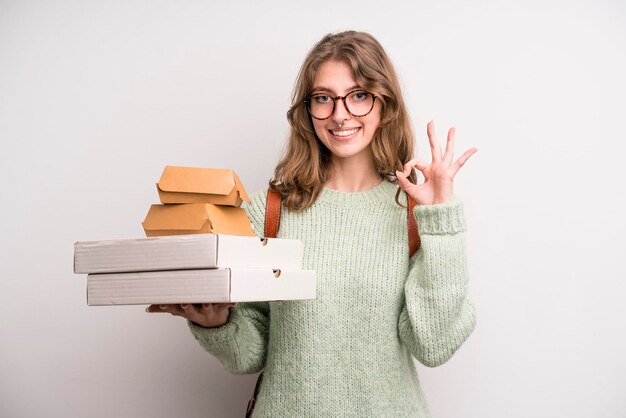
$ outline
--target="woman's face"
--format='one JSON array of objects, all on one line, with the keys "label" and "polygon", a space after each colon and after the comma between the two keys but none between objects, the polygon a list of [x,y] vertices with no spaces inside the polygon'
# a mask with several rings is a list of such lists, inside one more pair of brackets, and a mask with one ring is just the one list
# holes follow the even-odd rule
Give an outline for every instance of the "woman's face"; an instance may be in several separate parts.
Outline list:
[{"label": "woman's face", "polygon": [[[374,100],[374,106],[371,112],[365,116],[357,117],[351,115],[345,107],[343,100],[339,99],[335,104],[335,108],[331,116],[323,120],[312,118],[313,126],[318,138],[331,152],[334,159],[349,159],[371,163],[372,158],[371,143],[374,133],[379,125],[381,118],[381,104],[378,100]],[[326,61],[317,70],[311,94],[323,94],[331,97],[344,96],[356,89],[363,88],[354,79],[351,68],[345,62],[335,61]]]}]

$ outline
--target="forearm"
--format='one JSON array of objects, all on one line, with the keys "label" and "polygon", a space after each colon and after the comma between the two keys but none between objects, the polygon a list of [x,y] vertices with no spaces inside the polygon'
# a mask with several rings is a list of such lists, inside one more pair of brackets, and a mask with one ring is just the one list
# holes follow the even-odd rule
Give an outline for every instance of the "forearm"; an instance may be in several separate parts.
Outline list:
[{"label": "forearm", "polygon": [[231,310],[230,316],[226,325],[216,328],[204,328],[189,321],[190,329],[195,338],[206,351],[214,355],[227,370],[235,374],[244,374],[257,372],[263,368],[265,361],[269,328],[269,321],[267,315],[267,303],[261,304],[241,303]]},{"label": "forearm", "polygon": [[399,332],[400,336],[411,352],[419,361],[428,366],[434,367],[447,361],[469,336],[475,325],[474,309],[467,297],[468,275],[464,240],[464,222],[461,202],[453,201],[446,204],[420,207],[415,210],[421,237],[421,247],[412,260],[409,274],[405,287],[405,304],[401,312],[399,322]]}]

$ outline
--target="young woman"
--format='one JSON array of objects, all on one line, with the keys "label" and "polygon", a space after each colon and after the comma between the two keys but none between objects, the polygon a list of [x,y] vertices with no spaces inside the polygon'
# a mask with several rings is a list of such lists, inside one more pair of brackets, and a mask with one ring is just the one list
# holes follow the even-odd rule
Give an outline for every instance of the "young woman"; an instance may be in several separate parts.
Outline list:
[{"label": "young woman", "polygon": [[[282,195],[283,208],[278,237],[302,240],[306,244],[303,268],[317,271],[317,296],[316,300],[258,303],[150,306],[150,311],[167,312],[187,318],[194,337],[232,373],[253,373],[265,370],[253,416],[268,417],[350,416],[367,417],[430,417],[413,362],[413,357],[427,366],[437,366],[448,360],[474,329],[474,311],[466,295],[467,275],[463,232],[465,227],[461,203],[453,197],[453,177],[476,149],[467,150],[459,159],[453,161],[454,129],[449,130],[445,151],[441,150],[432,121],[427,127],[433,161],[427,163],[412,158],[414,138],[395,72],[381,45],[369,34],[350,31],[323,37],[308,55],[298,77],[288,118],[292,131],[284,154],[269,185]],[[409,258],[407,224],[407,193],[417,202],[412,214],[417,221],[422,246]],[[255,195],[247,209],[256,231],[263,231],[267,191]],[[422,172],[425,182],[415,184],[414,168]]]}]

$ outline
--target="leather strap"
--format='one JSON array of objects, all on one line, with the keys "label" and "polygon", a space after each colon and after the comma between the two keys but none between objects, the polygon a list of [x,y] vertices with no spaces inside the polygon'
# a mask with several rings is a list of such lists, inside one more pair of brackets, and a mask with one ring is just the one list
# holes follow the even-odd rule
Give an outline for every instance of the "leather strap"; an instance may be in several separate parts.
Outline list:
[{"label": "leather strap", "polygon": [[413,209],[416,205],[416,201],[407,193],[407,219],[408,233],[409,253],[409,257],[412,257],[415,253],[419,249],[421,244],[421,240],[419,234],[417,222],[413,213]]},{"label": "leather strap", "polygon": [[[282,196],[277,192],[269,188],[268,191],[266,201],[266,206],[264,226],[264,238],[276,238],[279,228],[282,203]],[[245,418],[249,418],[252,416],[263,377],[263,371],[260,372],[257,380],[252,398],[248,402],[246,410]]]},{"label": "leather strap", "polygon": [[245,418],[249,418],[251,417],[254,410],[255,405],[258,394],[260,389],[260,385],[262,381],[263,377],[263,372],[261,372],[259,376],[255,385],[254,392],[252,397],[249,401],[247,405],[246,411]]},{"label": "leather strap", "polygon": [[264,227],[264,238],[276,238],[280,224],[281,209],[282,203],[282,197],[278,192],[271,189],[268,189],[266,204],[265,220]]}]

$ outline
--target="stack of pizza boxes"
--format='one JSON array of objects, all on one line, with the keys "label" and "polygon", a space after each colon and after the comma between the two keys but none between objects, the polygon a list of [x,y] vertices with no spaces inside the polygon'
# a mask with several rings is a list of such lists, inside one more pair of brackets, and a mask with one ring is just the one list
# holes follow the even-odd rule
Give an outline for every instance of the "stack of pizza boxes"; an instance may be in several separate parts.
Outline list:
[{"label": "stack of pizza boxes", "polygon": [[315,299],[315,271],[302,269],[303,243],[298,240],[257,237],[241,204],[249,199],[239,178],[232,170],[220,169],[166,166],[157,186],[161,204],[152,205],[142,225],[148,238],[76,242],[74,249],[74,273],[87,274],[87,305],[110,305],[235,302]]}]

